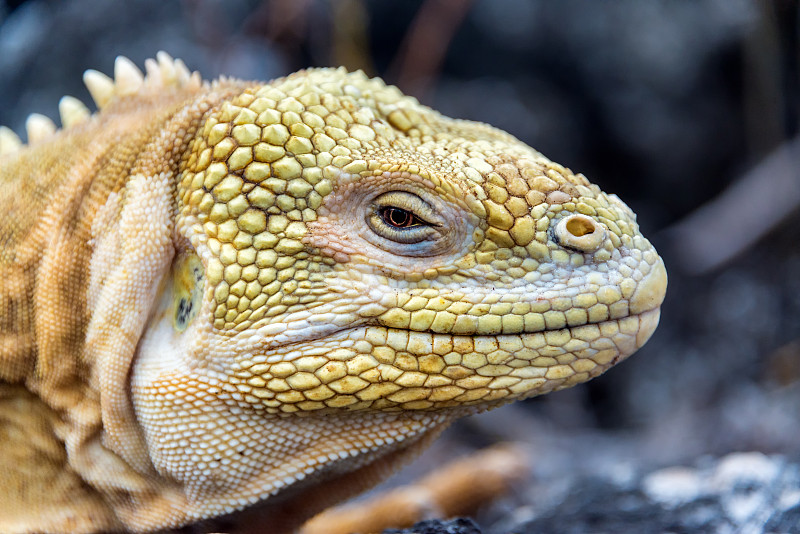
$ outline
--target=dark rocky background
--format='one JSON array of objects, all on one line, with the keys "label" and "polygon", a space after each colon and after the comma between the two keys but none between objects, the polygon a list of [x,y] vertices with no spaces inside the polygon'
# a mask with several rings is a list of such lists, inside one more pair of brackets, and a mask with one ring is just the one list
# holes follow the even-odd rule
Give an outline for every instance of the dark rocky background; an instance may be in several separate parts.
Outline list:
[{"label": "dark rocky background", "polygon": [[448,115],[493,123],[619,196],[639,214],[640,225],[665,258],[671,281],[659,331],[635,357],[589,384],[477,416],[453,427],[409,474],[497,440],[526,442],[534,474],[510,497],[477,516],[484,532],[800,532],[800,490],[797,461],[800,456],[800,225],[800,9],[796,0],[561,0],[312,0],[56,1],[0,2],[0,122],[22,133],[26,114],[35,111],[56,118],[58,97],[69,93],[91,102],[80,80],[84,68],[111,72],[115,55],[126,55],[139,65],[163,48],[209,78],[222,74],[266,80],[308,66],[343,65],[381,76]]}]

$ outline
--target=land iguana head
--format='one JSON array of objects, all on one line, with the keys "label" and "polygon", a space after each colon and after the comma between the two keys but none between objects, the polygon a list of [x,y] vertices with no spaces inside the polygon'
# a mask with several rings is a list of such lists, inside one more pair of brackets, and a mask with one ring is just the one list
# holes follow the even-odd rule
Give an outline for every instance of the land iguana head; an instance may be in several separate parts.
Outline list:
[{"label": "land iguana head", "polygon": [[502,131],[483,124],[446,118],[379,80],[338,69],[312,69],[263,85],[255,85],[210,111],[182,163],[177,192],[177,253],[161,304],[141,342],[132,378],[134,405],[158,470],[194,489],[202,515],[248,504],[303,480],[367,466],[432,432],[457,415],[566,387],[595,377],[642,346],[655,330],[666,287],[664,263],[638,229],[634,214],[623,202]]}]

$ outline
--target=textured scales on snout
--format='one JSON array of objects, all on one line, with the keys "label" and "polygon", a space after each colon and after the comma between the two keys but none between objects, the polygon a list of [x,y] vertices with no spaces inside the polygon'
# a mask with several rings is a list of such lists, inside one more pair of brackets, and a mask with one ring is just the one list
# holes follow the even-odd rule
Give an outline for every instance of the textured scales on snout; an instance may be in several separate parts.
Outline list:
[{"label": "textured scales on snout", "polygon": [[62,130],[40,114],[29,118],[27,146],[7,128],[0,129],[0,409],[0,532],[58,532],[153,531],[249,509],[275,532],[292,529],[320,509],[371,486],[425,446],[454,418],[590,380],[641,347],[655,330],[666,286],[664,265],[623,202],[502,131],[486,125],[444,117],[377,79],[339,69],[312,69],[267,83],[224,79],[206,83],[164,53],[146,63],[146,77],[124,57],[117,60],[114,80],[89,70],[84,78],[100,111],[92,114],[74,98],[61,99]]}]

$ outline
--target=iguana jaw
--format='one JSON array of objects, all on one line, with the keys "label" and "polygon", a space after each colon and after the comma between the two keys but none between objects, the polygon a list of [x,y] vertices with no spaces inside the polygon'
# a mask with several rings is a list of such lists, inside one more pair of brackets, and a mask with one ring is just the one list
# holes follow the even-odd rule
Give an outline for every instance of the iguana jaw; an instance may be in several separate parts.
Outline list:
[{"label": "iguana jaw", "polygon": [[657,327],[660,311],[656,309],[641,314],[584,326],[520,335],[465,336],[429,333],[379,327],[358,327],[303,346],[303,352],[321,355],[286,358],[278,351],[237,360],[234,380],[241,392],[258,399],[271,412],[291,413],[338,410],[429,410],[524,398],[571,386],[595,377],[642,346]]}]

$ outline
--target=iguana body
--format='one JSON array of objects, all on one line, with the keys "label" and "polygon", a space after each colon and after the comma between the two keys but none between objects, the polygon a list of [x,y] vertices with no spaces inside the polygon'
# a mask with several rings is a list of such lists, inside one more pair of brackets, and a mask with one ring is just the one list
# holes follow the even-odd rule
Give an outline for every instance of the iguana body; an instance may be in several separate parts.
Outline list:
[{"label": "iguana body", "polygon": [[456,417],[589,380],[638,349],[654,331],[667,282],[662,261],[639,232],[632,212],[621,202],[507,134],[489,126],[446,118],[377,80],[339,69],[306,70],[268,84],[227,80],[205,83],[163,54],[144,78],[126,59],[117,60],[116,83],[90,72],[86,82],[102,111],[90,117],[70,100],[61,106],[65,129],[55,132],[40,116],[29,120],[29,146],[19,148],[6,130],[0,136],[0,299],[0,532],[86,532],[164,529],[245,509],[256,510],[266,532],[292,528],[321,508],[370,486],[423,446]]}]

